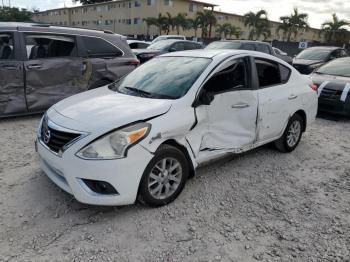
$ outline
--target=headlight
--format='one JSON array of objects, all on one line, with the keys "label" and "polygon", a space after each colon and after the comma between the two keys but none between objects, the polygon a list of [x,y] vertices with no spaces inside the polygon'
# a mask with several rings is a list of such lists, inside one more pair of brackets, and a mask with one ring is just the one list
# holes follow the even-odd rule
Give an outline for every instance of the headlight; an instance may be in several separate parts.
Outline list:
[{"label": "headlight", "polygon": [[128,149],[135,144],[147,136],[150,130],[151,126],[149,123],[140,122],[109,133],[101,137],[89,144],[79,151],[76,155],[81,158],[86,159],[116,159],[125,157]]}]

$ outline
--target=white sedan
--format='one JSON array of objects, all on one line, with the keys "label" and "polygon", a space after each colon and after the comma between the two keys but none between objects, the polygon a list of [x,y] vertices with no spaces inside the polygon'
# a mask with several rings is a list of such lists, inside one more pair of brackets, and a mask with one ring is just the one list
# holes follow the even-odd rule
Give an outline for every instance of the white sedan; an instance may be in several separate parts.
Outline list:
[{"label": "white sedan", "polygon": [[317,109],[317,93],[310,80],[300,74],[292,67],[278,58],[258,52],[239,50],[198,50],[166,54],[151,60],[113,84],[73,96],[58,103],[49,109],[40,123],[36,145],[40,158],[42,168],[51,180],[64,190],[73,195],[80,202],[98,205],[124,205],[134,203],[137,197],[147,204],[153,206],[161,206],[174,200],[184,188],[187,179],[194,174],[197,167],[204,163],[228,154],[243,152],[273,141],[281,152],[289,152],[295,149],[308,125],[315,120]]}]

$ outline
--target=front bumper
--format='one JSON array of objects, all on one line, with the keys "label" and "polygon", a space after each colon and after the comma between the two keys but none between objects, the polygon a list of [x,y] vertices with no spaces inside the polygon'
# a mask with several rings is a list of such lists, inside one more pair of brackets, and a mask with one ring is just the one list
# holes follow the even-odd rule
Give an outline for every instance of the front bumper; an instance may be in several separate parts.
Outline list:
[{"label": "front bumper", "polygon": [[345,102],[338,100],[330,99],[319,97],[318,108],[320,112],[322,112],[331,113],[348,117],[350,117],[350,97],[349,95]]},{"label": "front bumper", "polygon": [[[133,146],[128,152],[127,158],[112,160],[85,160],[79,158],[74,154],[88,142],[86,137],[71,146],[63,153],[61,157],[55,154],[42,144],[43,142],[37,140],[36,145],[40,160],[41,168],[55,184],[65,191],[73,195],[80,202],[95,205],[125,205],[134,203],[136,199],[139,185],[142,175],[148,163],[152,159],[153,155],[141,146],[137,145]],[[118,193],[112,195],[97,193],[93,191],[84,183],[83,179],[97,180],[107,182],[115,188]]]}]

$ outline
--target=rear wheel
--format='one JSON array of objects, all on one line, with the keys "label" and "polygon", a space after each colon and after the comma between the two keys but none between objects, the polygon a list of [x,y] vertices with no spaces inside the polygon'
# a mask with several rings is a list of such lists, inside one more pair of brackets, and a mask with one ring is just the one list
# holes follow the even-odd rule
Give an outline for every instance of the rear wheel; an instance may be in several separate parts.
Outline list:
[{"label": "rear wheel", "polygon": [[188,178],[189,170],[187,159],[180,150],[175,147],[168,145],[162,145],[157,151],[155,155],[146,168],[141,180],[139,190],[139,196],[141,201],[151,206],[161,206],[169,203],[176,199],[183,189]]},{"label": "rear wheel", "polygon": [[296,114],[291,117],[283,134],[281,138],[276,141],[275,140],[275,145],[278,150],[282,152],[290,152],[294,150],[297,146],[299,143],[302,136],[302,132],[304,123],[302,118],[300,115]]}]

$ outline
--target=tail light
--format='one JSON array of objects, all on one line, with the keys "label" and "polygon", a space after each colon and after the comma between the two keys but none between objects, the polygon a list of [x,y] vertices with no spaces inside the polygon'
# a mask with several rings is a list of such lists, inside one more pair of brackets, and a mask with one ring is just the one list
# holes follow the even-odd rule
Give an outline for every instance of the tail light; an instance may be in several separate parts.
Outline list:
[{"label": "tail light", "polygon": [[311,84],[310,86],[312,90],[314,90],[316,93],[318,89],[318,86],[314,84]]},{"label": "tail light", "polygon": [[140,62],[138,59],[134,59],[128,62],[130,63],[127,64],[137,66],[141,63]]}]

